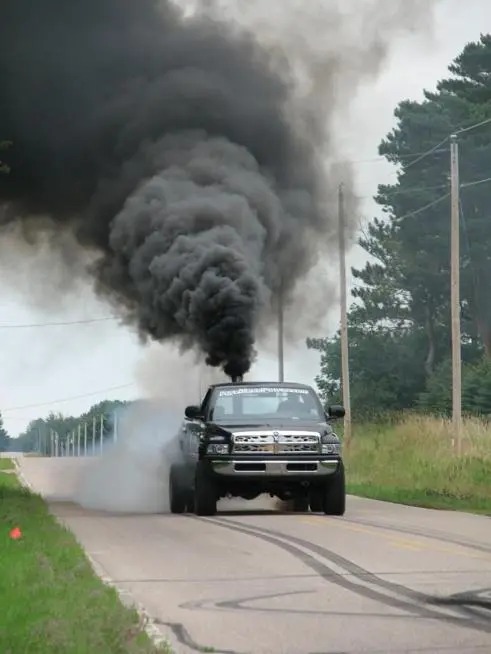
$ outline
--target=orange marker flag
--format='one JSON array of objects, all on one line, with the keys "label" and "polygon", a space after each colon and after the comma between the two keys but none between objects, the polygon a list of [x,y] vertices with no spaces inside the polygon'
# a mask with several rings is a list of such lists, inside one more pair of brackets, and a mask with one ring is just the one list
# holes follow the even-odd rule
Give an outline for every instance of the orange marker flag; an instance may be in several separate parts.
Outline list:
[{"label": "orange marker flag", "polygon": [[20,539],[22,537],[22,533],[19,527],[14,527],[14,528],[10,530],[9,535],[11,539],[16,540]]}]

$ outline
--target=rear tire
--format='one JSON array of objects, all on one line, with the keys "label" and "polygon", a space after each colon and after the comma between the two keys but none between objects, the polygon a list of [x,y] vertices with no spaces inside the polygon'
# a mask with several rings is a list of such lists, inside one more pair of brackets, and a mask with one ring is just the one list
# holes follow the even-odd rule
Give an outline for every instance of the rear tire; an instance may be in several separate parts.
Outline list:
[{"label": "rear tire", "polygon": [[335,474],[334,477],[325,488],[323,499],[323,510],[326,515],[339,516],[344,515],[346,506],[345,475],[343,462],[340,462],[338,470]]},{"label": "rear tire", "polygon": [[217,491],[214,483],[207,473],[207,471],[202,462],[198,462],[196,469],[195,487],[194,496],[194,510],[197,516],[211,516],[216,514],[217,510]]},{"label": "rear tire", "polygon": [[169,477],[169,504],[171,513],[176,514],[181,514],[185,512],[186,508],[186,491],[183,479],[183,476],[180,472],[177,466],[173,465],[170,470]]}]

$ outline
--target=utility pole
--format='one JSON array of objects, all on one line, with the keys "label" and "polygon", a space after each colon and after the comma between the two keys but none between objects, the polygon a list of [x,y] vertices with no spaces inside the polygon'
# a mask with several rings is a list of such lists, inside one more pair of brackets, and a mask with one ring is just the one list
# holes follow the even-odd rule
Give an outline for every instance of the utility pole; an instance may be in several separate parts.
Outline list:
[{"label": "utility pole", "polygon": [[460,193],[459,170],[459,157],[457,135],[453,133],[450,138],[450,162],[451,184],[451,316],[452,338],[452,416],[454,437],[457,449],[457,453],[460,457],[462,451],[462,418],[461,395],[461,335],[460,312]]},{"label": "utility pole", "polygon": [[284,382],[284,307],[283,288],[281,283],[278,296],[278,378],[279,382]]},{"label": "utility pole", "polygon": [[104,442],[104,416],[105,415],[101,414],[100,419],[100,452],[101,456],[103,454]]},{"label": "utility pole", "polygon": [[339,243],[339,262],[340,284],[340,324],[341,346],[341,377],[343,404],[345,409],[344,428],[344,438],[348,450],[351,444],[352,432],[350,394],[349,363],[348,328],[347,305],[346,261],[345,256],[346,251],[345,234],[344,188],[340,183],[338,197],[338,221]]}]

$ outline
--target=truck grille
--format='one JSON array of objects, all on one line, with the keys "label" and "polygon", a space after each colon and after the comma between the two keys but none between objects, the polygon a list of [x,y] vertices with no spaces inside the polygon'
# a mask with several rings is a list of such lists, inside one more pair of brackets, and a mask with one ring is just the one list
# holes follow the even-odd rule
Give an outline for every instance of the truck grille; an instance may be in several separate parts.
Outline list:
[{"label": "truck grille", "polygon": [[262,432],[239,432],[233,434],[233,453],[237,454],[256,453],[282,454],[297,453],[301,453],[310,454],[319,452],[319,442],[320,438],[318,432],[290,431],[286,432],[280,431],[264,431]]}]

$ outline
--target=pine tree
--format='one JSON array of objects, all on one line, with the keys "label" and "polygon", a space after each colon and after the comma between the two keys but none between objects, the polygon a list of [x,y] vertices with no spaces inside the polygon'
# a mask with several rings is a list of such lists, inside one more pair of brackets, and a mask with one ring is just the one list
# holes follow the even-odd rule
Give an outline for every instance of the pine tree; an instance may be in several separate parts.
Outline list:
[{"label": "pine tree", "polygon": [[4,427],[3,419],[0,413],[0,452],[4,452],[9,450],[10,446],[10,437],[8,433]]}]

